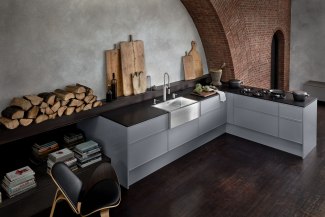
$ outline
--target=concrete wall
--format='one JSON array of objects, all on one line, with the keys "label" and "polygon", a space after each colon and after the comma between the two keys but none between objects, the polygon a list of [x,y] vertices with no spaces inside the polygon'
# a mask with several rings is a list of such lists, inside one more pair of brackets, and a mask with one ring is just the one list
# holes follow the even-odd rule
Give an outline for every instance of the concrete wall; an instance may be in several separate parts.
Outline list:
[{"label": "concrete wall", "polygon": [[324,56],[325,46],[325,4],[325,0],[310,0],[307,2],[304,0],[292,0],[292,9],[291,32],[291,58],[290,81],[290,89],[302,89],[305,82],[309,80],[325,81],[325,60]]},{"label": "concrete wall", "polygon": [[0,71],[1,75],[0,84],[0,109],[4,108],[9,102],[12,97],[48,91],[78,82],[92,87],[100,99],[105,97],[105,85],[104,50],[111,49],[115,43],[128,40],[128,35],[132,34],[134,38],[143,40],[145,44],[145,50],[147,74],[152,76],[152,85],[161,85],[163,81],[163,72],[169,72],[172,82],[184,79],[181,62],[181,58],[186,50],[190,50],[192,40],[197,41],[203,61],[205,73],[207,73],[206,59],[200,38],[191,18],[182,4],[179,0],[94,0],[1,0],[0,5]]}]

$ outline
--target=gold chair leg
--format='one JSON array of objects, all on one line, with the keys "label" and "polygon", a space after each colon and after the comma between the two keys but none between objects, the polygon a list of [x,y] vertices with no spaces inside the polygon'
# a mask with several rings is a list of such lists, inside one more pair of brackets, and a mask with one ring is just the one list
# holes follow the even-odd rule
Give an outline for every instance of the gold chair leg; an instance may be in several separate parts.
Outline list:
[{"label": "gold chair leg", "polygon": [[58,190],[57,190],[55,195],[51,210],[50,215],[50,217],[54,217],[53,216],[57,202],[60,200],[64,200],[65,199],[62,193]]},{"label": "gold chair leg", "polygon": [[103,217],[109,217],[110,216],[109,213],[109,209],[104,209],[100,211],[100,216]]}]

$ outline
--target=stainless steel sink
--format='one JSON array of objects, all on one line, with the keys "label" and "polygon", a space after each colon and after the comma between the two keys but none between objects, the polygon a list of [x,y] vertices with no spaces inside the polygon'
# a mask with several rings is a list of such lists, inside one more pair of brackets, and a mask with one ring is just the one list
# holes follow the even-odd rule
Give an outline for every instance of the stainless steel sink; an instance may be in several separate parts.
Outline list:
[{"label": "stainless steel sink", "polygon": [[152,106],[169,112],[169,128],[173,128],[180,125],[192,120],[193,120],[199,117],[200,111],[200,107],[198,102],[194,100],[185,98],[184,97],[180,97],[173,99],[172,99]]}]

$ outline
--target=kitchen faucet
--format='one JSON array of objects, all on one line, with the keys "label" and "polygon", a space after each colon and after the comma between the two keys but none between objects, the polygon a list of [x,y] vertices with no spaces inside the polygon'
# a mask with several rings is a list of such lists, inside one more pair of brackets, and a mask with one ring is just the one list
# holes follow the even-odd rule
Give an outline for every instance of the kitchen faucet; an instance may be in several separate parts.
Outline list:
[{"label": "kitchen faucet", "polygon": [[[166,71],[164,74],[164,78],[163,93],[163,101],[166,101],[166,95],[169,94],[170,94],[170,82],[169,75]],[[165,80],[167,79],[165,79],[166,77],[167,74],[168,81],[167,86]]]}]

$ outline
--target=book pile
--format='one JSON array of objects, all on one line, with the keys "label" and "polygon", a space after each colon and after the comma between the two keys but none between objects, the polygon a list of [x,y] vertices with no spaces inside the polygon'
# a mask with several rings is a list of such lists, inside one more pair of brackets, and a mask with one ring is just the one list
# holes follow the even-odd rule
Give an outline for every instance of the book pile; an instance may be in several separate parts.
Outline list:
[{"label": "book pile", "polygon": [[59,149],[59,146],[57,142],[55,141],[50,141],[52,142],[47,142],[42,144],[40,143],[34,143],[32,146],[32,154],[31,161],[35,164],[37,165],[41,163],[46,161],[48,157],[49,153],[50,153]]},{"label": "book pile", "polygon": [[59,162],[63,162],[73,171],[78,169],[77,164],[77,160],[75,157],[73,152],[67,148],[66,148],[50,153],[48,156],[47,167],[47,171],[49,175],[51,170],[51,169],[55,163]]},{"label": "book pile", "polygon": [[25,167],[12,171],[6,174],[4,177],[1,185],[8,197],[11,198],[18,195],[23,193],[35,187],[36,187],[35,177],[35,173],[29,166],[25,166]]},{"label": "book pile", "polygon": [[78,129],[73,130],[75,131],[66,132],[63,136],[63,138],[64,146],[72,150],[76,145],[81,143],[85,141],[84,135],[82,131]]},{"label": "book pile", "polygon": [[99,144],[91,140],[88,141],[75,146],[75,150],[74,148],[75,156],[77,159],[77,163],[79,167],[83,168],[97,162],[102,160],[101,150]]}]

